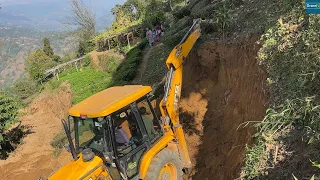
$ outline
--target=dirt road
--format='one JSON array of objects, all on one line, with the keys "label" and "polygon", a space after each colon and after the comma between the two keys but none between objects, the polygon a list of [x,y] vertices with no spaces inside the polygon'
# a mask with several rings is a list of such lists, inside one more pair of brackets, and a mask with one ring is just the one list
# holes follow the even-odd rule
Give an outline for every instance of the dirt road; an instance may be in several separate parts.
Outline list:
[{"label": "dirt road", "polygon": [[71,105],[71,91],[69,85],[64,84],[59,88],[59,92],[50,92],[48,91],[42,92],[40,96],[35,99],[24,111],[27,114],[21,117],[22,125],[29,127],[32,133],[27,135],[23,140],[23,144],[18,147],[13,154],[11,154],[7,160],[0,160],[0,169],[1,179],[10,179],[14,180],[19,179],[27,179],[25,180],[37,179],[41,175],[47,176],[59,168],[70,160],[71,156],[65,151],[62,152],[59,157],[55,158],[53,155],[53,149],[50,143],[54,136],[62,130],[62,126],[59,119],[66,117],[66,111]]}]

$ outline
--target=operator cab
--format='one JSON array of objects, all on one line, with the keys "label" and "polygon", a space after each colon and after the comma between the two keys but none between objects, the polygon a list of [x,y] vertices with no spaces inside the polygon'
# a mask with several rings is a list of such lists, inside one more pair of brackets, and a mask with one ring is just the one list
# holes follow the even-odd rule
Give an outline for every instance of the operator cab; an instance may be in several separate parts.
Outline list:
[{"label": "operator cab", "polygon": [[146,86],[124,86],[122,87],[113,87],[94,95],[79,103],[69,110],[69,118],[67,134],[73,131],[74,137],[69,147],[75,146],[74,150],[77,157],[80,155],[87,157],[88,151],[95,154],[92,156],[97,156],[101,158],[106,166],[112,179],[130,179],[139,176],[140,160],[146,151],[152,147],[163,135],[159,119],[156,114],[148,97],[152,87]]}]

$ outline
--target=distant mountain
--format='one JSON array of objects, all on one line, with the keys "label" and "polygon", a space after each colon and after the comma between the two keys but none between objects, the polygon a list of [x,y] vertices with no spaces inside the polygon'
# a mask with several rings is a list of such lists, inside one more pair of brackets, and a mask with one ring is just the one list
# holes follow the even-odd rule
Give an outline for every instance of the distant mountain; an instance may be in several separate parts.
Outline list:
[{"label": "distant mountain", "polygon": [[[70,12],[70,8],[68,0],[0,0],[1,7],[0,12],[0,89],[5,86],[11,84],[25,73],[24,65],[27,55],[31,52],[42,47],[42,40],[44,37],[48,37],[55,53],[62,55],[74,51],[77,45],[74,40],[65,33],[62,33],[64,26],[61,22]],[[96,14],[97,30],[101,31],[112,24],[114,18],[110,11],[117,4],[123,4],[126,0],[83,0],[86,5]],[[52,31],[60,31],[60,33],[54,32]]]},{"label": "distant mountain", "polygon": [[7,21],[30,21],[32,20],[24,16],[19,15],[15,15],[1,11],[0,12],[0,19],[4,21],[6,20]]},{"label": "distant mountain", "polygon": [[[61,22],[70,11],[70,8],[68,0],[4,0],[0,0],[1,7],[0,12],[0,23],[2,24],[29,27],[40,30],[51,31],[63,30],[65,28]],[[117,4],[121,4],[125,2],[125,0],[84,0],[85,4],[95,13],[97,22],[97,30],[105,29],[108,26],[110,26],[113,20],[113,17],[111,13],[111,8]]]},{"label": "distant mountain", "polygon": [[60,32],[53,32],[37,31],[32,29],[14,26],[8,26],[0,25],[0,89],[11,84],[25,74],[25,61],[28,55],[35,50],[42,48],[42,40],[44,37],[48,37],[53,48],[55,53],[62,56],[71,52],[75,52],[76,46],[75,40],[66,33]]}]

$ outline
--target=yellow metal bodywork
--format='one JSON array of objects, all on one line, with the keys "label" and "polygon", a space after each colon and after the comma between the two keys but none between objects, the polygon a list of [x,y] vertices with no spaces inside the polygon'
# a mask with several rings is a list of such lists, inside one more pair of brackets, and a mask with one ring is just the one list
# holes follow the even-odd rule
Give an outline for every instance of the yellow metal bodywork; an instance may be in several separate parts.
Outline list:
[{"label": "yellow metal bodywork", "polygon": [[[185,41],[174,48],[170,54],[166,62],[168,69],[174,68],[174,72],[168,93],[168,97],[166,101],[162,100],[161,103],[160,109],[163,122],[164,136],[151,147],[143,156],[140,163],[139,173],[140,179],[144,179],[147,173],[150,164],[155,155],[163,149],[173,144],[172,149],[178,149],[184,168],[191,168],[191,163],[187,146],[183,130],[179,120],[178,103],[180,99],[182,84],[183,63],[197,40],[200,36],[200,27],[194,26],[192,31]],[[70,116],[80,117],[80,115],[85,115],[89,118],[104,117],[128,105],[146,95],[152,91],[151,86],[144,86],[136,85],[134,86],[112,87],[96,94],[88,98],[71,108],[69,111]],[[83,162],[80,153],[80,157],[77,161],[73,161],[66,165],[49,178],[49,180],[67,179],[88,179],[91,177],[93,180],[102,175],[108,179],[112,179],[103,165],[103,161],[97,156],[90,162]],[[169,118],[171,124],[165,123]]]},{"label": "yellow metal bodywork", "polygon": [[166,62],[168,69],[174,66],[174,72],[171,83],[167,101],[162,100],[160,104],[161,104],[160,108],[163,120],[169,117],[170,121],[171,120],[174,133],[175,137],[178,141],[178,148],[182,162],[184,167],[191,168],[192,165],[191,162],[187,146],[182,126],[179,121],[179,110],[178,103],[180,99],[181,94],[183,69],[183,63],[185,59],[188,55],[197,40],[201,34],[199,26],[195,26],[192,33],[188,37],[183,43],[175,47],[169,56]]},{"label": "yellow metal bodywork", "polygon": [[81,180],[79,179],[87,180],[91,179],[89,178],[96,179],[100,176],[106,177],[110,177],[111,178],[106,169],[104,168],[103,167],[103,163],[102,159],[97,156],[95,156],[93,160],[89,162],[83,162],[81,153],[77,161],[73,160],[53,174],[49,179],[50,180],[76,180],[74,179]]},{"label": "yellow metal bodywork", "polygon": [[[150,164],[155,155],[168,145],[173,139],[177,140],[177,145],[183,165],[183,167],[190,168],[192,166],[182,126],[180,125],[178,107],[174,105],[176,105],[177,99],[179,102],[181,91],[182,83],[183,63],[185,59],[188,55],[197,40],[201,35],[200,31],[200,27],[195,26],[193,31],[186,40],[186,41],[179,45],[174,48],[167,59],[166,64],[169,70],[172,65],[175,69],[173,79],[171,85],[167,102],[164,105],[164,99],[159,103],[161,104],[160,109],[162,117],[165,120],[168,116],[172,122],[172,126],[168,125],[164,125],[163,128],[165,130],[165,134],[163,138],[152,147],[143,157],[140,166],[140,178],[143,179],[147,172]],[[175,55],[179,54],[179,56]]]},{"label": "yellow metal bodywork", "polygon": [[162,137],[150,150],[146,152],[146,153],[143,157],[140,164],[140,168],[139,173],[140,171],[140,179],[144,179],[148,170],[150,164],[154,156],[164,148],[168,145],[168,143],[172,141],[174,138],[173,134],[170,134],[168,133]]},{"label": "yellow metal bodywork", "polygon": [[77,117],[80,117],[80,115],[85,115],[89,118],[93,118],[102,117],[106,116],[126,106],[137,100],[152,91],[152,89],[150,86],[132,85],[128,85],[126,86],[112,87],[98,93],[94,95],[89,97],[76,105],[69,110],[69,115]]}]

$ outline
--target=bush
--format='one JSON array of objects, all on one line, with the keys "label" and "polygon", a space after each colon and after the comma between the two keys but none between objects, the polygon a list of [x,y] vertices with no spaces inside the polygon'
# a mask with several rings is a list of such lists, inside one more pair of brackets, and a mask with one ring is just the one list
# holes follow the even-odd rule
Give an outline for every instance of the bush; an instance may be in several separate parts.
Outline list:
[{"label": "bush", "polygon": [[125,83],[122,81],[132,81],[136,76],[139,65],[143,57],[142,49],[143,50],[146,46],[148,41],[144,40],[142,42],[138,44],[135,48],[131,49],[127,54],[127,56],[123,62],[118,67],[113,75],[113,83],[115,83],[115,85]]},{"label": "bush", "polygon": [[19,104],[14,98],[3,92],[0,92],[0,159],[6,158],[7,157],[9,152],[10,152],[14,149],[13,148],[10,143],[9,139],[8,139],[7,135],[4,134],[4,131],[8,129],[13,123],[17,122],[17,118],[18,114]]},{"label": "bush", "polygon": [[32,95],[36,93],[40,90],[40,88],[37,83],[30,78],[25,77],[15,82],[13,86],[14,86],[14,93],[20,100],[24,100],[31,96]]},{"label": "bush", "polygon": [[62,61],[61,57],[58,55],[54,54],[52,57],[52,60],[56,63],[61,63]]},{"label": "bush", "polygon": [[91,63],[91,61],[88,55],[87,54],[84,58],[83,63],[82,61],[83,65],[82,63],[83,67],[88,67]]},{"label": "bush", "polygon": [[254,178],[259,176],[261,172],[260,173],[261,163],[261,158],[264,154],[265,150],[264,143],[265,142],[260,139],[262,138],[258,138],[255,144],[251,147],[250,148],[247,144],[246,147],[246,154],[245,159],[244,166],[242,169],[242,175],[244,179],[254,179]]}]

